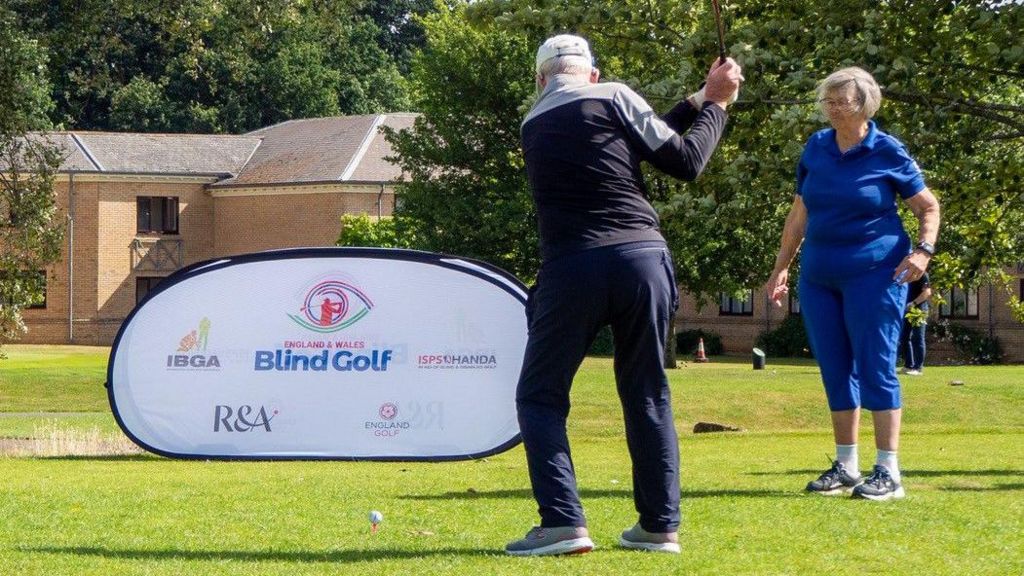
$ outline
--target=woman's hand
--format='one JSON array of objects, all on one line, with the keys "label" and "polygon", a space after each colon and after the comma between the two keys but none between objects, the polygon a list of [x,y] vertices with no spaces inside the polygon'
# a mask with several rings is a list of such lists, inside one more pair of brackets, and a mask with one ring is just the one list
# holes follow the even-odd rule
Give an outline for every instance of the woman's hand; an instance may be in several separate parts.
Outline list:
[{"label": "woman's hand", "polygon": [[774,302],[777,307],[782,307],[781,299],[788,294],[788,269],[781,269],[773,272],[766,283],[764,289],[770,300]]},{"label": "woman's hand", "polygon": [[931,259],[931,256],[921,250],[915,250],[907,255],[894,271],[893,280],[898,283],[909,283],[917,280],[922,277],[926,270]]}]

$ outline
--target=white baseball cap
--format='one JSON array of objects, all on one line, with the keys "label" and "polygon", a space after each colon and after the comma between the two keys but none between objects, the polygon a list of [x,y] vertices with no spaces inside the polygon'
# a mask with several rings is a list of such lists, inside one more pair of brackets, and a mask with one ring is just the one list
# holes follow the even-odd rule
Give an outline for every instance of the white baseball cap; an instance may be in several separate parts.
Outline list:
[{"label": "white baseball cap", "polygon": [[578,36],[566,34],[553,36],[549,38],[538,48],[536,56],[536,71],[539,73],[541,65],[548,60],[552,58],[564,56],[579,56],[585,58],[588,62],[592,62],[592,56],[589,47],[588,42],[584,39]]}]

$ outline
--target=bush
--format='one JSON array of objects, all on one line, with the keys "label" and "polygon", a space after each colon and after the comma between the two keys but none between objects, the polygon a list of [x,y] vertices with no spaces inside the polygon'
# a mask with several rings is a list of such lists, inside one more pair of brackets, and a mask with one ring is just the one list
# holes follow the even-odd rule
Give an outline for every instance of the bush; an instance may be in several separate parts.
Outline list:
[{"label": "bush", "polygon": [[679,355],[691,355],[696,353],[697,348],[700,338],[704,338],[705,350],[706,355],[719,355],[723,353],[723,347],[721,337],[716,333],[699,329],[692,329],[678,332],[676,336],[676,350]]},{"label": "bush", "polygon": [[411,246],[408,238],[402,237],[397,233],[395,220],[391,217],[377,218],[364,214],[342,214],[341,219],[341,233],[335,245],[342,246],[397,248],[407,248]]},{"label": "bush", "polygon": [[775,329],[770,331],[762,332],[757,339],[756,343],[768,356],[783,357],[813,357],[802,318],[798,315],[790,315]]},{"label": "bush", "polygon": [[1002,362],[1003,352],[999,341],[996,337],[989,338],[979,331],[968,327],[946,321],[942,321],[928,325],[933,335],[940,341],[947,341],[952,343],[958,354],[960,361],[970,364],[992,364]]}]

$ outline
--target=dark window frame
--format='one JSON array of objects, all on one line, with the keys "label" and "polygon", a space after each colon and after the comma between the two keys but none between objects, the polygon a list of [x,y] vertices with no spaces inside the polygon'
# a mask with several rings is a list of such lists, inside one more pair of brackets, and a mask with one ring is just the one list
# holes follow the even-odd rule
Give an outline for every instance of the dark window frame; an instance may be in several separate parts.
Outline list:
[{"label": "dark window frame", "polygon": [[[733,294],[724,292],[719,293],[719,316],[753,316],[753,290],[751,289],[746,291],[748,297],[744,300],[737,300]],[[739,311],[735,311],[738,307]]]},{"label": "dark window frame", "polygon": [[140,196],[136,197],[137,234],[160,234],[175,235],[179,234],[179,220],[178,216],[179,206],[179,198],[175,196]]},{"label": "dark window frame", "polygon": [[[973,288],[965,289],[961,287],[954,287],[942,293],[944,302],[939,306],[939,318],[975,320],[979,318],[980,303],[978,290]],[[954,308],[954,303],[958,293],[964,294],[964,313],[958,313]],[[972,294],[973,295],[974,313],[970,314]]]},{"label": "dark window frame", "polygon": [[166,278],[161,276],[137,276],[136,279],[135,304],[137,305],[144,299],[146,295],[154,289],[160,282]]}]

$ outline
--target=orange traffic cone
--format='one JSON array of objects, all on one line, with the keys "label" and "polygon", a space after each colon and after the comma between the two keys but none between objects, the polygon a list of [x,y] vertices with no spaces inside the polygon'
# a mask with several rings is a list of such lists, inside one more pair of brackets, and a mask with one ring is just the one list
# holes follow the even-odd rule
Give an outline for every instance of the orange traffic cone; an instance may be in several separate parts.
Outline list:
[{"label": "orange traffic cone", "polygon": [[706,355],[704,345],[703,338],[700,338],[695,358],[695,361],[700,363],[703,362],[708,362],[708,359]]}]

